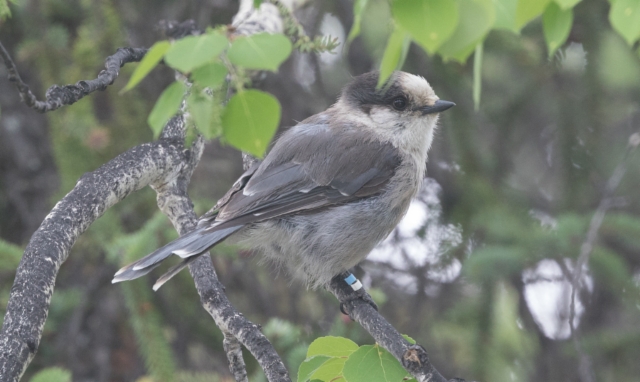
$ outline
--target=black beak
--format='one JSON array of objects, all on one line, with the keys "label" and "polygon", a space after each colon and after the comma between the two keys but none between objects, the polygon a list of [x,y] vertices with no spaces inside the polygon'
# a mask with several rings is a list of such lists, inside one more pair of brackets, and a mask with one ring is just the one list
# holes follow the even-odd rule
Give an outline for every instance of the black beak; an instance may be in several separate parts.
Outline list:
[{"label": "black beak", "polygon": [[428,106],[421,108],[423,116],[424,115],[435,113],[442,112],[456,105],[455,103],[448,101],[442,100],[438,100],[432,106]]}]

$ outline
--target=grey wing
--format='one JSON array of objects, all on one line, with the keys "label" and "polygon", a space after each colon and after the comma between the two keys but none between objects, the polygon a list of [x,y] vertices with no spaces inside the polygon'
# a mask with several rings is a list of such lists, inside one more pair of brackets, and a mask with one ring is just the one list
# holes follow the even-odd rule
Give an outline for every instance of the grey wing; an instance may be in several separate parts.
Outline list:
[{"label": "grey wing", "polygon": [[284,215],[303,212],[356,200],[382,192],[400,164],[400,159],[397,149],[388,143],[382,143],[374,139],[369,135],[360,131],[341,131],[339,139],[335,136],[334,130],[326,125],[297,125],[279,139],[269,154],[245,183],[241,190],[236,191],[220,209],[215,219],[218,229],[228,225],[246,224]]},{"label": "grey wing", "polygon": [[154,284],[154,291],[186,266],[201,253],[240,229],[247,224],[285,215],[305,212],[353,201],[383,192],[401,162],[398,152],[393,146],[374,140],[364,132],[342,130],[338,140],[329,126],[318,124],[303,124],[292,128],[280,138],[264,161],[246,171],[215,207],[201,218],[196,229],[135,262],[124,267],[116,273],[113,283],[136,278],[148,273],[174,252],[184,259]]},{"label": "grey wing", "polygon": [[228,203],[231,197],[239,191],[243,189],[249,180],[257,170],[261,162],[257,161],[239,177],[229,190],[225,194],[209,211],[202,215],[198,221],[197,227],[201,227],[208,224],[214,220],[217,216],[221,208]]}]

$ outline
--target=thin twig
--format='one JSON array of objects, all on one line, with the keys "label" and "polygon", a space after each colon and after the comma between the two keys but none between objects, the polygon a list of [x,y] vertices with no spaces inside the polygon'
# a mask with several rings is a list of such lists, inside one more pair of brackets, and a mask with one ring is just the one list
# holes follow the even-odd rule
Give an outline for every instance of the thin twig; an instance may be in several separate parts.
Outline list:
[{"label": "thin twig", "polygon": [[333,52],[340,44],[337,37],[325,36],[317,36],[314,38],[309,37],[306,33],[303,27],[288,7],[279,0],[268,0],[268,2],[276,6],[282,18],[284,33],[286,35],[292,40],[294,48],[303,53],[314,53]]},{"label": "thin twig", "polygon": [[607,212],[614,204],[614,194],[625,174],[630,160],[635,153],[636,149],[640,143],[640,133],[635,133],[630,136],[629,141],[622,158],[620,162],[607,182],[604,190],[602,198],[590,222],[589,228],[585,239],[580,248],[580,253],[574,267],[572,276],[570,274],[571,289],[569,323],[570,333],[573,340],[574,347],[580,356],[580,362],[579,373],[583,382],[590,382],[595,381],[595,375],[590,365],[589,357],[585,354],[580,342],[576,327],[574,323],[576,312],[576,295],[580,287],[581,280],[596,242],[600,228]]},{"label": "thin twig", "polygon": [[[86,96],[98,90],[103,91],[117,79],[121,67],[128,63],[141,61],[149,49],[143,48],[133,48],[127,47],[117,49],[116,53],[105,60],[105,69],[100,72],[96,79],[79,81],[74,85],[67,85],[63,86],[53,85],[46,92],[46,101],[39,101],[31,91],[29,86],[22,80],[16,67],[9,53],[0,41],[0,55],[8,70],[8,80],[14,82],[23,102],[29,107],[43,113],[55,110],[65,105],[71,105]],[[161,21],[157,27],[168,37],[176,39],[192,34],[200,34],[193,20],[188,20],[181,23],[173,21]]]},{"label": "thin twig", "polygon": [[140,61],[148,50],[144,48],[119,48],[114,55],[108,57],[105,61],[105,69],[100,72],[95,80],[78,81],[75,85],[67,85],[63,86],[55,85],[51,86],[46,92],[46,101],[39,101],[36,96],[32,93],[28,85],[22,80],[10,55],[0,41],[0,56],[4,62],[8,70],[8,77],[9,81],[14,82],[23,102],[29,107],[43,113],[57,109],[65,105],[70,105],[78,101],[87,95],[99,90],[104,90],[115,81],[119,74],[120,68],[127,63]]}]

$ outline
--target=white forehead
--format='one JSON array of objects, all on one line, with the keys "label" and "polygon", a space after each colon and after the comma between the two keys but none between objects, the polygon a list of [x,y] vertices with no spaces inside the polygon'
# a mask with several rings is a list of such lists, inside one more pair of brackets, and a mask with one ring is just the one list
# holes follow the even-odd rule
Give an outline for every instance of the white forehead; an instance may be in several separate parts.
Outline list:
[{"label": "white forehead", "polygon": [[416,100],[431,104],[432,103],[439,99],[427,81],[423,77],[404,72],[400,72],[398,79],[399,83],[404,90]]}]

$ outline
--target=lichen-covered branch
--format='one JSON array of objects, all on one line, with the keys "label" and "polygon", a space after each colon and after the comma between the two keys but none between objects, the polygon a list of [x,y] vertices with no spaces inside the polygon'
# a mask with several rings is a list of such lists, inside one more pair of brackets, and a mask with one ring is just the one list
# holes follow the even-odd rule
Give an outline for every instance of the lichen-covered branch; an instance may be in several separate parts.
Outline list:
[{"label": "lichen-covered branch", "polygon": [[96,170],[81,177],[76,185],[52,210],[32,237],[23,254],[10,295],[0,337],[0,380],[4,382],[18,381],[38,349],[56,279],[60,266],[67,258],[70,250],[78,237],[109,208],[133,192],[153,183],[168,182],[177,175],[192,153],[184,149],[180,140],[162,139],[156,142],[139,145],[120,155]]},{"label": "lichen-covered branch", "polygon": [[[203,306],[212,317],[225,336],[225,348],[230,364],[230,369],[236,381],[240,382],[247,379],[241,352],[238,346],[233,346],[238,341],[246,347],[258,361],[270,382],[291,382],[288,373],[282,361],[269,341],[262,333],[257,325],[248,320],[232,306],[224,292],[224,286],[219,282],[209,254],[205,253],[189,264],[189,270],[193,278]],[[195,227],[196,219],[191,202],[186,194],[186,188],[182,188],[181,183],[185,185],[180,177],[161,187],[156,188],[158,195],[158,203],[162,211],[167,214],[178,231],[182,234],[188,233]]]},{"label": "lichen-covered branch", "polygon": [[[254,356],[271,382],[289,382],[290,378],[282,361],[273,347],[257,326],[248,320],[232,306],[225,294],[223,285],[219,281],[208,252],[207,253],[194,259],[189,265],[189,270],[193,278],[203,306],[212,317],[225,336],[224,345],[230,365],[230,369],[236,381],[241,382],[247,380],[245,365],[238,342],[243,344]],[[161,181],[151,184],[157,193],[158,207],[167,215],[178,232],[183,235],[189,232],[195,228],[197,220],[192,203],[187,193],[187,188],[192,174],[201,156],[204,145],[202,138],[198,137],[193,144],[187,159],[179,174],[168,182]],[[175,125],[177,129],[165,129],[160,139],[173,139],[184,140],[185,131],[183,123]]]},{"label": "lichen-covered branch", "polygon": [[350,318],[359,323],[375,340],[381,346],[390,352],[402,364],[405,369],[415,377],[418,382],[448,382],[445,378],[440,374],[430,362],[426,351],[422,346],[410,343],[374,308],[362,298],[366,293],[363,288],[356,292],[343,280],[349,274],[344,274],[335,277],[331,282],[328,288],[337,298]]},{"label": "lichen-covered branch", "polygon": [[42,113],[55,110],[65,105],[70,105],[78,101],[84,97],[98,90],[104,90],[115,81],[119,74],[120,69],[125,63],[141,61],[148,49],[140,48],[119,48],[114,55],[108,57],[105,62],[105,69],[100,72],[96,79],[79,81],[75,84],[62,86],[56,85],[51,86],[46,92],[46,101],[39,101],[36,96],[32,93],[29,87],[21,78],[11,57],[0,41],[0,56],[4,62],[8,70],[8,79],[15,84],[23,101],[28,106]]},{"label": "lichen-covered branch", "polygon": [[[13,60],[8,52],[0,41],[0,56],[8,70],[8,79],[15,83],[22,100],[28,106],[42,113],[52,111],[66,105],[71,105],[86,96],[96,91],[103,91],[117,79],[121,67],[127,63],[140,62],[149,49],[143,48],[133,48],[129,47],[119,48],[114,55],[108,57],[105,61],[105,69],[101,71],[95,79],[78,81],[76,84],[63,86],[53,85],[45,92],[46,101],[41,101],[31,92],[30,88],[21,78]],[[161,21],[158,26],[167,37],[176,39],[199,32],[193,20],[188,20],[180,23],[173,21]]]},{"label": "lichen-covered branch", "polygon": [[248,382],[248,378],[246,370],[246,366],[242,354],[241,344],[235,336],[225,332],[224,334],[223,347],[227,355],[230,370],[236,382]]}]

